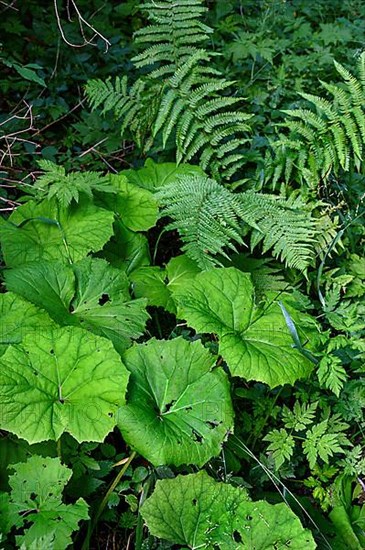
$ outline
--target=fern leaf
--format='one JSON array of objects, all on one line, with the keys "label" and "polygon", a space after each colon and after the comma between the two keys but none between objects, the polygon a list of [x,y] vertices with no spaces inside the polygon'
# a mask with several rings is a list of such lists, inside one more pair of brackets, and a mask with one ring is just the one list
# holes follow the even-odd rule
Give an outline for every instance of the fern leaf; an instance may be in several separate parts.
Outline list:
[{"label": "fern leaf", "polygon": [[283,260],[289,266],[304,270],[313,257],[316,240],[316,221],[304,209],[299,199],[284,200],[272,195],[264,195],[250,191],[243,193],[233,193],[222,187],[214,180],[201,176],[186,176],[180,178],[178,182],[164,187],[158,192],[157,197],[162,207],[162,215],[173,219],[168,228],[178,230],[184,244],[183,249],[203,270],[220,264],[217,255],[225,255],[224,248],[228,247],[235,251],[236,246],[243,244],[244,226],[252,228],[251,241],[252,248],[262,242],[264,252],[271,250],[274,256]]}]

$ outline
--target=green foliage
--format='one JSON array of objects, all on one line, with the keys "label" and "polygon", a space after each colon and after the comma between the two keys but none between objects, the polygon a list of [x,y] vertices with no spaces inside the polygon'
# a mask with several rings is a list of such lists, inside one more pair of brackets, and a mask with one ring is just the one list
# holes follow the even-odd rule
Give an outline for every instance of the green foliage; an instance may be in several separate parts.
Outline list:
[{"label": "green foliage", "polygon": [[[310,186],[315,187],[328,178],[331,173],[338,175],[339,171],[360,170],[361,166],[365,141],[365,117],[363,107],[365,95],[365,53],[359,56],[357,64],[357,78],[340,64],[335,62],[336,69],[344,82],[341,86],[322,82],[322,86],[334,97],[331,101],[312,94],[303,93],[299,94],[309,103],[311,108],[306,107],[284,111],[290,119],[285,125],[289,130],[288,136],[283,135],[274,144],[275,159],[268,172],[268,177],[273,177],[275,183],[283,176],[288,183],[293,177],[300,178]],[[297,175],[292,175],[294,167]]]},{"label": "green foliage", "polygon": [[44,310],[59,324],[63,326],[69,325],[82,327],[98,335],[107,337],[112,341],[117,350],[121,352],[129,346],[132,338],[136,339],[143,333],[146,322],[149,316],[145,309],[145,299],[131,300],[128,287],[129,283],[125,274],[107,264],[106,260],[86,258],[74,264],[72,268],[59,262],[37,262],[9,270],[5,276],[7,288],[15,292]]},{"label": "green foliage", "polygon": [[61,259],[65,262],[72,262],[81,259],[90,252],[100,250],[113,234],[112,226],[114,217],[113,213],[97,207],[88,199],[81,199],[76,207],[65,209],[60,207],[55,199],[48,201],[47,199],[38,204],[34,201],[30,201],[16,210],[7,220],[1,219],[0,223],[1,231],[0,240],[5,261],[8,266],[15,267],[28,262],[43,260],[57,260]]},{"label": "green foliage", "polygon": [[63,504],[62,499],[62,493],[72,474],[71,470],[60,463],[59,458],[44,458],[37,456],[33,456],[23,463],[17,463],[12,469],[16,471],[9,479],[11,490],[10,494],[1,493],[2,500],[0,500],[1,514],[0,526],[2,533],[8,533],[13,526],[19,529],[25,529],[24,534],[16,536],[17,548],[37,548],[40,543],[45,544],[46,540],[48,545],[42,546],[44,548],[67,548],[71,543],[71,534],[78,529],[79,521],[88,519],[88,507],[85,501],[80,497],[74,504]]},{"label": "green foliage", "polygon": [[[365,9],[360,0],[227,1],[175,0],[111,3],[95,0],[54,4],[59,15],[34,0],[13,5],[0,3],[2,40],[0,88],[4,105],[0,115],[1,201],[4,216],[0,223],[1,258],[0,411],[0,547],[25,549],[79,547],[132,546],[139,550],[170,550],[173,546],[219,548],[314,547],[315,543],[288,505],[312,531],[319,548],[364,548],[364,469],[365,384],[364,265],[363,86],[364,58],[359,52]],[[81,95],[85,85],[92,97],[94,112],[87,113]],[[329,99],[313,96],[320,78]],[[352,67],[358,57],[360,73]]]},{"label": "green foliage", "polygon": [[49,200],[56,197],[62,208],[67,208],[73,200],[78,203],[80,193],[84,193],[91,199],[94,191],[100,191],[104,192],[115,193],[115,189],[110,184],[107,178],[96,172],[73,172],[67,175],[65,170],[62,166],[58,166],[51,161],[41,160],[38,164],[45,173],[37,179],[34,189],[41,195],[46,193],[48,188],[47,196]]},{"label": "green foliage", "polygon": [[170,341],[149,340],[148,344],[137,345],[123,354],[123,359],[131,374],[127,405],[118,410],[118,424],[125,440],[129,444],[156,466],[162,464],[177,465],[193,463],[202,466],[212,457],[220,452],[222,443],[232,428],[233,414],[230,398],[228,380],[222,369],[213,369],[215,359],[199,342],[189,343],[180,337]]},{"label": "green foliage", "polygon": [[76,327],[66,327],[38,334],[36,340],[31,334],[24,337],[22,347],[11,346],[0,359],[1,371],[1,427],[33,443],[51,439],[57,441],[64,432],[70,433],[79,441],[102,441],[116,423],[115,416],[118,406],[123,404],[128,377],[128,373],[111,343]]},{"label": "green foliage", "polygon": [[93,109],[103,106],[103,112],[112,111],[117,119],[122,119],[121,132],[123,137],[127,128],[139,147],[146,152],[151,148],[154,138],[161,134],[163,149],[172,137],[175,141],[177,162],[186,162],[198,156],[202,170],[209,170],[213,177],[229,179],[241,168],[243,156],[240,150],[249,130],[247,122],[252,116],[231,108],[241,102],[241,98],[226,95],[233,83],[223,78],[218,70],[211,68],[211,56],[202,44],[208,40],[211,29],[201,22],[201,16],[206,11],[200,0],[188,0],[176,3],[172,0],[163,0],[158,4],[146,1],[142,6],[152,24],[138,31],[135,36],[136,43],[143,45],[144,51],[133,58],[136,67],[144,69],[142,75],[129,87],[127,77],[116,78],[114,85],[110,81],[96,80],[89,81],[86,87],[86,94]]},{"label": "green foliage", "polygon": [[219,338],[219,353],[227,363],[233,376],[239,376],[247,380],[258,380],[268,384],[272,388],[280,384],[293,383],[299,378],[306,378],[312,370],[311,362],[293,346],[293,341],[278,303],[272,303],[263,308],[255,305],[254,287],[248,274],[243,273],[234,268],[221,268],[198,274],[189,287],[184,287],[174,294],[178,305],[178,315],[183,318],[197,331],[216,334]]},{"label": "green foliage", "polygon": [[302,527],[299,521],[284,503],[274,506],[262,501],[250,502],[246,490],[222,483],[217,483],[204,472],[199,473],[181,476],[171,480],[162,480],[158,482],[153,495],[145,503],[142,508],[142,514],[153,534],[180,545],[186,545],[192,548],[203,547],[209,549],[217,548],[223,550],[234,548],[247,548],[254,543],[256,549],[265,550],[281,545],[297,548],[316,548],[312,535]]},{"label": "green foliage", "polygon": [[177,182],[163,187],[156,195],[163,208],[162,213],[173,219],[168,228],[178,230],[184,242],[183,250],[204,270],[220,262],[213,257],[220,254],[228,258],[224,248],[236,251],[235,245],[242,244],[246,226],[252,229],[250,245],[252,249],[262,242],[263,252],[270,250],[274,256],[285,261],[287,265],[304,270],[313,257],[317,230],[316,223],[310,212],[306,212],[300,199],[292,199],[286,200],[277,196],[247,191],[243,193],[233,193],[221,186],[213,180],[202,176],[181,176]]}]

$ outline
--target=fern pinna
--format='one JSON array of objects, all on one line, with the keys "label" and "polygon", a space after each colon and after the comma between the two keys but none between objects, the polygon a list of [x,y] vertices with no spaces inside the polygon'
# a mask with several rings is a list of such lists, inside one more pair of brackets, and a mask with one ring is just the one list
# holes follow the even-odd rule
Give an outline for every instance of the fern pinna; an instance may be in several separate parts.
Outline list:
[{"label": "fern pinna", "polygon": [[229,96],[229,91],[233,83],[224,79],[219,71],[211,67],[212,55],[203,47],[212,30],[201,22],[201,18],[205,11],[201,0],[160,0],[156,2],[145,2],[142,6],[152,24],[135,33],[135,42],[143,46],[144,50],[132,59],[137,68],[143,69],[143,73],[132,85],[128,85],[126,77],[118,78],[114,82],[97,80],[90,81],[85,88],[91,108],[103,107],[103,112],[112,111],[122,124],[122,133],[129,129],[138,146],[147,152],[156,138],[161,137],[163,148],[172,138],[175,142],[177,162],[198,158],[202,168],[209,171],[217,180],[232,178],[242,166],[242,147],[246,140],[249,129],[247,122],[252,116],[235,109],[243,98]]},{"label": "fern pinna", "polygon": [[340,170],[347,171],[355,169],[360,170],[365,148],[365,52],[358,59],[357,67],[358,77],[354,76],[339,63],[335,62],[335,66],[343,81],[340,86],[321,82],[323,88],[332,95],[332,102],[319,96],[303,93],[299,94],[310,104],[305,108],[284,111],[289,119],[284,126],[289,130],[289,134],[281,133],[278,140],[273,144],[274,156],[267,154],[266,181],[273,180],[274,186],[282,176],[286,182],[296,178],[312,187],[316,187],[320,182],[326,180],[331,173],[338,174]]},{"label": "fern pinna", "polygon": [[162,206],[162,215],[172,218],[168,228],[178,230],[184,244],[182,249],[203,269],[208,269],[220,262],[216,255],[226,256],[224,247],[236,251],[236,245],[243,244],[243,234],[251,229],[251,249],[262,243],[264,253],[270,249],[273,255],[285,262],[288,266],[305,270],[313,257],[317,238],[317,221],[298,199],[284,199],[276,196],[253,192],[233,193],[213,180],[203,176],[181,176],[177,182],[161,188],[156,197]]}]

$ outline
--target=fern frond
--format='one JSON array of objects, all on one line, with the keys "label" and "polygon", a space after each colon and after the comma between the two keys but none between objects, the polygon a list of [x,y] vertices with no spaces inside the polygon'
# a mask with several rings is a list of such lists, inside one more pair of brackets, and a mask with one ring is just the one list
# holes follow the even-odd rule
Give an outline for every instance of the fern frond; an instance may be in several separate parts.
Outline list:
[{"label": "fern frond", "polygon": [[201,159],[202,166],[220,180],[233,177],[243,164],[242,146],[245,142],[250,129],[247,123],[251,116],[232,108],[240,103],[243,98],[229,97],[229,91],[234,83],[225,79],[219,71],[212,66],[211,59],[215,55],[204,48],[212,30],[201,21],[202,15],[208,10],[203,5],[203,0],[146,0],[140,8],[146,13],[151,24],[135,33],[135,41],[144,49],[132,59],[137,68],[143,68],[143,74],[129,87],[125,79],[116,79],[115,83],[96,81],[90,81],[85,89],[92,109],[103,106],[103,112],[112,111],[121,121],[121,132],[129,131],[139,146],[147,152],[147,144],[162,137],[162,147],[166,147],[168,141],[175,141],[177,162]]},{"label": "fern frond", "polygon": [[[357,65],[358,78],[336,61],[335,66],[344,83],[338,85],[321,82],[323,88],[332,96],[331,100],[319,96],[303,93],[299,94],[310,104],[308,108],[283,111],[290,119],[284,125],[290,132],[285,136],[281,135],[273,145],[274,155],[272,161],[267,163],[266,176],[266,182],[273,177],[273,186],[282,176],[287,183],[293,176],[305,181],[312,187],[327,179],[333,171],[337,176],[340,170],[347,171],[354,169],[360,171],[365,149],[365,51],[359,58]],[[286,155],[290,156],[289,164]]]},{"label": "fern frond", "polygon": [[304,271],[313,257],[317,231],[315,219],[304,208],[299,198],[285,200],[279,197],[257,193],[252,191],[236,194],[219,185],[215,180],[202,176],[183,176],[177,182],[164,187],[156,194],[162,208],[162,215],[173,219],[167,228],[178,230],[183,242],[183,250],[203,269],[208,269],[219,263],[218,255],[226,256],[225,247],[235,251],[237,245],[243,245],[244,228],[251,227],[251,249],[262,243],[264,252],[271,250],[272,254],[290,266]]}]

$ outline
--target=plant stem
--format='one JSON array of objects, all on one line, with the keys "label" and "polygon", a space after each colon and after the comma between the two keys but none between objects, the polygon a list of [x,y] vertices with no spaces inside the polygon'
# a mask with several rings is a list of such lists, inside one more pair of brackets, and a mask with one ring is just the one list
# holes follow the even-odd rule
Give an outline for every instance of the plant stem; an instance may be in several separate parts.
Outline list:
[{"label": "plant stem", "polygon": [[132,452],[126,463],[123,466],[114,479],[101,502],[94,517],[90,522],[87,534],[81,550],[86,550],[89,548],[90,540],[91,536],[96,525],[106,506],[113,491],[118,484],[131,463],[136,456],[136,452]]},{"label": "plant stem", "polygon": [[56,443],[57,451],[57,456],[58,456],[61,461],[62,459],[62,455],[61,440],[61,436],[60,436]]}]

